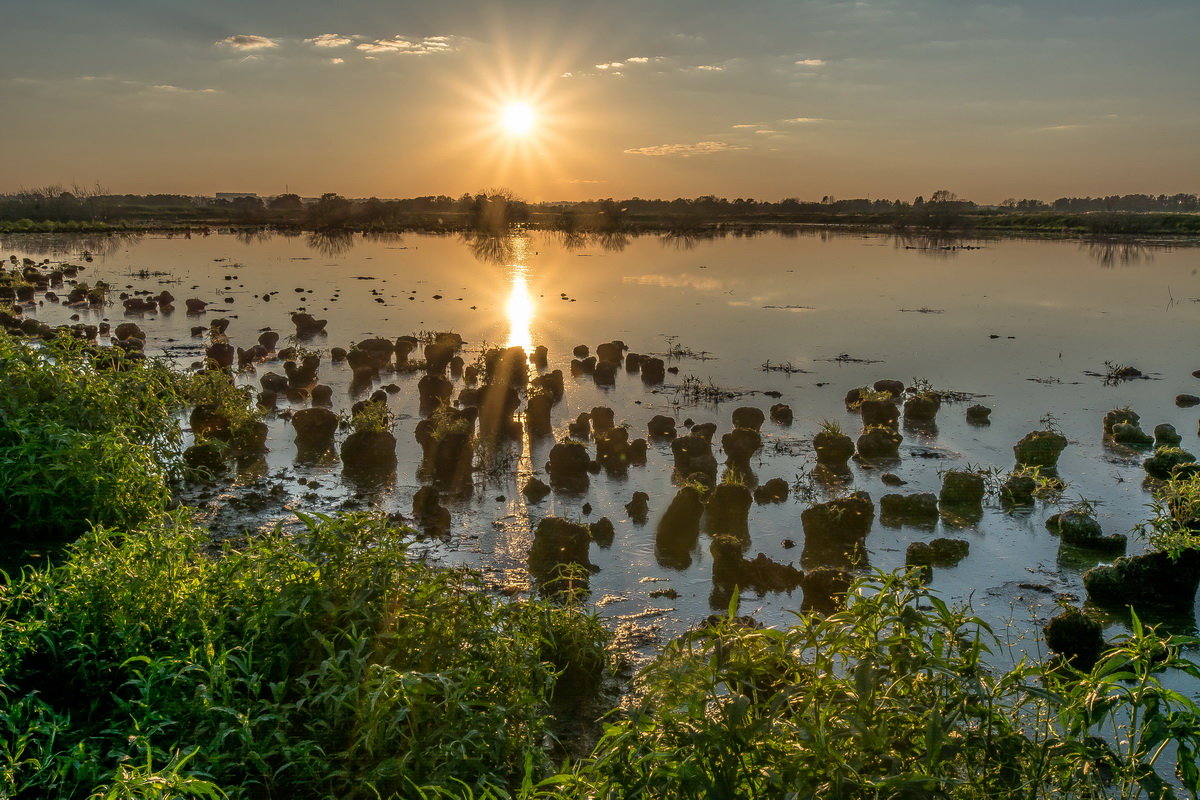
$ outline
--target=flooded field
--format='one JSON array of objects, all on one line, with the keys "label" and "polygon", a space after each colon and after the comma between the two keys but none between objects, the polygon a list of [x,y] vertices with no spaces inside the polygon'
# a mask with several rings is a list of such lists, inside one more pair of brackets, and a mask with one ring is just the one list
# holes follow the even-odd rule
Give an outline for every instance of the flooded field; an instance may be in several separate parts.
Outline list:
[{"label": "flooded field", "polygon": [[[331,362],[330,351],[367,339],[453,330],[463,338],[467,365],[486,347],[548,348],[548,371],[563,370],[566,396],[552,408],[553,433],[480,450],[471,495],[446,501],[453,523],[448,537],[423,544],[436,559],[478,567],[508,593],[532,590],[526,562],[536,524],[548,514],[592,523],[606,516],[615,526],[611,545],[590,547],[592,600],[635,647],[659,642],[729,604],[729,592],[715,587],[707,533],[682,553],[655,546],[658,525],[679,484],[670,439],[650,439],[647,463],[622,475],[592,474],[586,493],[555,492],[529,503],[520,490],[532,475],[545,480],[548,454],[580,414],[604,405],[633,437],[646,437],[651,418],[667,415],[678,425],[714,423],[713,450],[724,470],[720,442],[740,406],[763,411],[762,446],[750,459],[750,485],[781,477],[790,487],[786,501],[750,507],[748,555],[801,566],[802,510],[859,489],[870,494],[938,492],[948,469],[1013,469],[1015,443],[1032,430],[1058,430],[1069,441],[1059,460],[1062,498],[1011,511],[989,492],[979,519],[947,518],[919,527],[874,521],[866,540],[867,566],[887,570],[903,567],[909,543],[947,537],[969,541],[970,553],[954,566],[933,568],[932,585],[949,598],[970,599],[978,613],[1019,641],[1067,603],[1083,602],[1082,572],[1112,556],[1067,546],[1046,530],[1045,518],[1083,500],[1093,505],[1105,533],[1128,533],[1148,514],[1143,451],[1104,443],[1102,419],[1112,409],[1128,407],[1140,414],[1144,430],[1171,423],[1189,451],[1197,449],[1197,409],[1177,407],[1176,395],[1198,393],[1200,360],[1200,249],[1059,241],[1002,240],[941,242],[874,234],[810,233],[696,240],[679,237],[587,238],[532,231],[502,237],[213,235],[189,238],[57,239],[9,237],[3,254],[84,264],[80,281],[108,281],[115,292],[168,291],[177,298],[175,311],[124,313],[119,301],[99,309],[76,309],[40,298],[27,312],[49,324],[135,321],[147,334],[146,352],[189,365],[203,359],[211,320],[226,318],[230,343],[249,348],[265,328],[321,356],[318,380],[333,389],[332,409],[340,414],[384,384],[397,422],[398,468],[380,481],[351,481],[336,458],[298,459],[289,413],[309,405],[281,397],[270,415],[266,459],[242,465],[232,485],[189,486],[184,499],[204,509],[219,537],[292,519],[289,508],[315,513],[367,507],[409,517],[420,480],[418,372],[383,373],[371,386],[354,385],[348,364]],[[812,437],[829,421],[856,439],[863,420],[843,402],[847,391],[885,378],[953,393],[929,424],[900,423],[900,459],[885,465],[853,461],[843,481],[816,478]],[[611,387],[571,370],[574,347],[614,341],[664,360],[669,370],[660,384],[620,368]],[[803,593],[744,590],[739,609],[766,624],[787,624]],[[327,320],[324,333],[295,340],[294,311]],[[263,374],[284,371],[277,359],[241,371],[238,381],[258,389]],[[640,525],[625,509],[636,491],[649,495],[649,515]],[[988,425],[969,422],[965,410],[976,403],[992,408]],[[1137,367],[1143,378],[1105,380],[1119,366]],[[769,408],[790,405],[792,422],[773,421]],[[202,313],[187,313],[184,298],[208,302]],[[898,488],[882,483],[886,471],[907,482]],[[1131,534],[1128,553],[1141,552],[1142,542]],[[1125,623],[1110,615],[1110,634]]]}]

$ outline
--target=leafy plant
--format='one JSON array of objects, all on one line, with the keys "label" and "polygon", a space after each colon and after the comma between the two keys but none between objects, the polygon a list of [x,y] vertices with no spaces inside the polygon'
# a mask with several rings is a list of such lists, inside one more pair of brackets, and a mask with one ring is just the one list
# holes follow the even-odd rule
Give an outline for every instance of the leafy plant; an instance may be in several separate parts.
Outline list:
[{"label": "leafy plant", "polygon": [[1153,513],[1150,519],[1138,525],[1135,530],[1147,541],[1152,549],[1170,553],[1176,558],[1183,550],[1200,548],[1200,475],[1192,475],[1185,478],[1178,478],[1166,481],[1156,487],[1150,509]]},{"label": "leafy plant", "polygon": [[182,403],[180,376],[163,362],[130,357],[118,348],[95,348],[66,335],[36,344],[0,331],[0,372],[5,378],[0,397],[0,522],[24,541],[36,536],[76,536],[92,523],[132,527],[163,508],[169,499],[166,480],[177,464],[181,434],[174,415]]},{"label": "leafy plant", "polygon": [[409,533],[375,517],[302,517],[306,529],[295,536],[276,531],[214,554],[205,532],[178,513],[129,534],[97,529],[75,544],[63,565],[24,576],[0,595],[0,796],[151,797],[153,785],[172,797],[224,792],[230,797],[410,797],[416,787],[460,787],[503,796],[551,772],[543,741],[550,734],[548,708],[561,675],[595,677],[605,664],[603,626],[581,608],[495,599],[471,573],[428,566],[408,554]]}]

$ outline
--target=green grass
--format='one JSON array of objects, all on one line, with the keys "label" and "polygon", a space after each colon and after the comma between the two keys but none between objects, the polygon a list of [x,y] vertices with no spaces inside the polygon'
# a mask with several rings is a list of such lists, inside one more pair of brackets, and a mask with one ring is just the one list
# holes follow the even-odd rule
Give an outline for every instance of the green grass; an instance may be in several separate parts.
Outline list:
[{"label": "green grass", "polygon": [[1200,787],[1196,758],[1200,741],[1200,714],[1194,701],[1161,685],[1157,671],[1170,667],[1200,676],[1200,668],[1180,655],[1196,639],[1160,639],[1137,624],[1086,675],[1063,667],[1023,661],[1006,670],[987,666],[987,657],[1004,647],[970,610],[950,608],[913,576],[880,576],[857,583],[844,610],[829,616],[805,615],[787,630],[756,629],[731,616],[674,641],[641,675],[641,700],[609,725],[592,761],[581,766],[568,782],[577,796],[607,798],[1046,798],[1176,797],[1156,771],[1176,768],[1192,797]]},{"label": "green grass", "polygon": [[580,669],[591,674],[603,659],[604,628],[580,609],[494,599],[468,573],[430,567],[408,555],[405,532],[372,517],[306,518],[307,531],[295,537],[277,532],[214,555],[205,532],[175,515],[128,534],[100,529],[76,542],[65,564],[16,581],[0,598],[0,796],[87,797],[140,775],[170,773],[197,792],[212,784],[231,797],[411,797],[419,786],[509,791],[552,771],[542,742],[549,732],[548,708],[558,674]]}]

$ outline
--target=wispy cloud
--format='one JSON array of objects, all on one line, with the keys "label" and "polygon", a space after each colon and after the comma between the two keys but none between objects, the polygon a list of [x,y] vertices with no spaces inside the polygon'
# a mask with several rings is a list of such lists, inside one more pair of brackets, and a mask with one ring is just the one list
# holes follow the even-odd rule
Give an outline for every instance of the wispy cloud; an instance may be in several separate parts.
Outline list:
[{"label": "wispy cloud", "polygon": [[760,129],[755,131],[756,134],[762,135],[766,135],[777,134],[779,131],[772,129]]},{"label": "wispy cloud", "polygon": [[716,141],[705,141],[692,144],[667,144],[627,149],[622,152],[629,154],[652,156],[680,156],[685,157],[748,149],[747,147]]},{"label": "wispy cloud", "polygon": [[167,94],[218,94],[219,90],[212,88],[195,89],[182,87],[170,84],[156,84],[149,87],[151,91]]},{"label": "wispy cloud", "polygon": [[345,46],[353,43],[353,39],[350,37],[332,33],[324,33],[304,40],[305,42],[321,48],[331,48]]},{"label": "wispy cloud", "polygon": [[815,58],[809,58],[807,59],[797,60],[793,63],[798,66],[802,66],[817,67],[826,65],[827,62],[823,59]]},{"label": "wispy cloud", "polygon": [[438,35],[440,36],[429,36],[418,39],[408,39],[398,36],[388,39],[381,39],[371,42],[358,43],[356,49],[365,53],[375,54],[424,55],[452,52],[456,49],[451,37]]},{"label": "wispy cloud", "polygon": [[755,123],[741,123],[730,126],[734,129],[754,129],[759,127],[759,124]]},{"label": "wispy cloud", "polygon": [[651,59],[648,57],[633,57],[626,59],[626,62],[632,64],[641,64],[648,63]]},{"label": "wispy cloud", "polygon": [[698,65],[688,69],[696,71],[721,72],[725,70],[725,67],[720,65]]},{"label": "wispy cloud", "polygon": [[344,59],[339,57],[333,57],[328,60],[328,63],[335,65],[339,65],[345,63]]},{"label": "wispy cloud", "polygon": [[572,184],[602,184],[608,182],[604,180],[592,179],[571,179],[566,182]]},{"label": "wispy cloud", "polygon": [[785,119],[784,122],[794,124],[808,124],[825,122],[830,121],[824,118],[802,117],[797,117],[795,118]]},{"label": "wispy cloud", "polygon": [[1060,124],[1058,125],[1048,126],[1040,128],[1039,130],[1046,131],[1063,131],[1081,129],[1089,126],[1081,124]]},{"label": "wispy cloud", "polygon": [[618,69],[624,66],[624,62],[618,61],[614,61],[612,62],[604,63],[595,65],[596,68],[602,70]]},{"label": "wispy cloud", "polygon": [[263,36],[250,34],[235,34],[220,40],[217,44],[240,50],[247,51],[269,49],[278,47],[278,42],[269,38]]}]

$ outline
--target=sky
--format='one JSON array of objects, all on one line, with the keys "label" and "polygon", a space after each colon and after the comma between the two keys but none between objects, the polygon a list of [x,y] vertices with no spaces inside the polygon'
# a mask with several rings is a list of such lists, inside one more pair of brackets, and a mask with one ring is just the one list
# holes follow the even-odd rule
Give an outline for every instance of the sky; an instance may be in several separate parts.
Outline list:
[{"label": "sky", "polygon": [[[218,192],[396,197],[473,192],[503,187],[528,200],[694,196],[907,199],[943,188],[985,204],[1021,198],[1200,191],[1200,3],[1196,0],[1032,0],[989,4],[964,0],[491,0],[0,0],[0,192],[55,184],[103,187],[109,192],[207,194]],[[503,125],[505,108],[524,103],[533,115],[529,132],[516,134]]]}]

